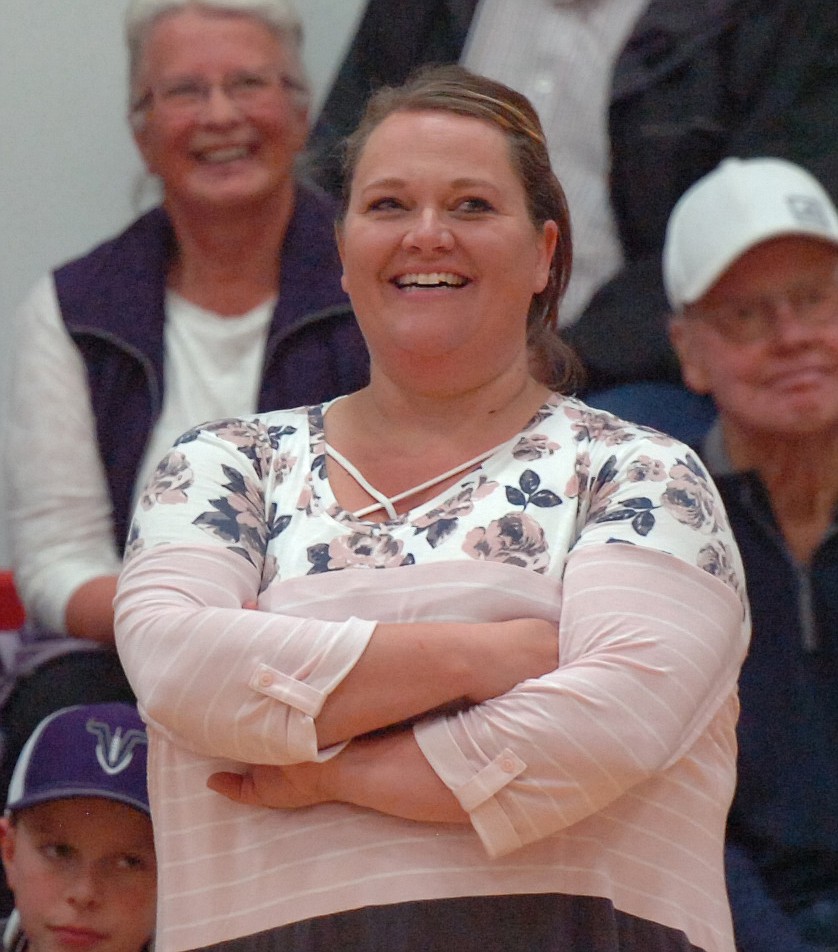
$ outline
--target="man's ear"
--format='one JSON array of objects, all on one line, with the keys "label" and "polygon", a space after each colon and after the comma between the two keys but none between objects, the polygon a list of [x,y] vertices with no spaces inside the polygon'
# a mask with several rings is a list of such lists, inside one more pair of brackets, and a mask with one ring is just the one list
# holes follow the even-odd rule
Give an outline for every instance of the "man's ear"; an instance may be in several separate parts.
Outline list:
[{"label": "man's ear", "polygon": [[678,357],[683,380],[687,387],[692,391],[698,394],[708,394],[710,388],[702,364],[700,350],[693,339],[693,330],[688,319],[681,315],[676,314],[670,318],[668,326],[669,339]]}]

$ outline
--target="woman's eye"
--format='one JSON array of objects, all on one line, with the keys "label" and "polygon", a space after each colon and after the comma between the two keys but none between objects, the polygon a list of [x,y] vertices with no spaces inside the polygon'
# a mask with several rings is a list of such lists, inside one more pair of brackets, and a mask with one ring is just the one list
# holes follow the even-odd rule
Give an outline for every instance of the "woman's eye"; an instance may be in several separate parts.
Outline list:
[{"label": "woman's eye", "polygon": [[242,97],[261,93],[269,87],[270,82],[266,77],[256,74],[238,74],[229,80],[225,88],[228,94],[234,98],[238,96]]},{"label": "woman's eye", "polygon": [[474,213],[490,212],[494,210],[494,206],[486,199],[474,197],[470,197],[461,201],[457,206],[457,210]]},{"label": "woman's eye", "polygon": [[163,88],[160,93],[161,97],[164,101],[173,103],[182,102],[193,102],[201,99],[203,95],[203,87],[196,81],[185,80]]},{"label": "woman's eye", "polygon": [[404,208],[404,204],[397,199],[392,197],[385,197],[375,199],[369,202],[368,207],[368,211],[387,211],[398,210]]},{"label": "woman's eye", "polygon": [[141,870],[145,868],[146,862],[142,856],[127,854],[117,859],[117,868],[123,870]]}]

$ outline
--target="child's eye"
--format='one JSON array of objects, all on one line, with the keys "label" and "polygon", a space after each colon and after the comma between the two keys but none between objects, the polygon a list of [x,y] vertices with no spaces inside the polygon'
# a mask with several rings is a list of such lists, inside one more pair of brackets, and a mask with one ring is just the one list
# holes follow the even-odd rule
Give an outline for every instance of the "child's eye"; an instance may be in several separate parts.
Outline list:
[{"label": "child's eye", "polygon": [[146,868],[147,864],[146,859],[140,855],[126,854],[118,858],[116,865],[118,870],[142,870]]},{"label": "child's eye", "polygon": [[62,843],[45,843],[40,848],[41,853],[48,859],[58,861],[71,859],[74,854],[73,848],[66,844]]}]

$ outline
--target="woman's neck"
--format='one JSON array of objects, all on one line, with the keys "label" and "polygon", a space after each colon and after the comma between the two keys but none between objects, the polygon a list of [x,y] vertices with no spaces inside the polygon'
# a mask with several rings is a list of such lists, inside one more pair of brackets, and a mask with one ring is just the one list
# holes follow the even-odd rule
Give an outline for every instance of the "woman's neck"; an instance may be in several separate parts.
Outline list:
[{"label": "woman's neck", "polygon": [[177,238],[178,249],[170,267],[167,279],[168,287],[198,306],[225,316],[235,316],[245,313],[278,293],[280,253],[293,208],[293,190],[277,199],[244,209],[202,211],[186,210],[167,206]]},{"label": "woman's neck", "polygon": [[[416,484],[505,441],[524,426],[550,394],[549,390],[529,375],[525,368],[511,368],[476,386],[441,392],[397,383],[378,372],[373,361],[370,385],[338,402],[327,414],[326,439],[360,468],[384,491],[395,492],[409,483]],[[387,488],[380,484],[389,473],[399,485]],[[398,469],[413,474],[404,480],[397,476]]]},{"label": "woman's neck", "polygon": [[830,434],[821,433],[796,437],[763,435],[749,437],[734,427],[723,423],[725,446],[734,468],[739,471],[756,471],[767,490],[775,517],[790,548],[801,562],[807,563],[834,520],[838,502],[838,431]]},{"label": "woman's neck", "polygon": [[[479,464],[484,455],[522,430],[551,392],[528,375],[493,380],[483,387],[455,394],[435,394],[391,385],[373,372],[371,385],[334,403],[326,415],[325,440],[339,453],[327,462],[330,483],[341,505],[351,511],[367,511],[372,501],[404,497],[395,509],[402,513],[437,495]],[[359,485],[358,474],[377,491],[370,495]],[[369,518],[384,518],[383,509]]]},{"label": "woman's neck", "polygon": [[[420,446],[426,440],[442,441],[474,448],[475,452],[502,441],[521,427],[549,395],[550,391],[531,376],[525,368],[511,368],[498,376],[469,388],[449,388],[427,391],[415,386],[405,388],[378,374],[373,367],[371,385],[359,394],[359,417],[374,441],[384,438],[401,440],[409,447]],[[449,383],[457,384],[454,377]]]}]

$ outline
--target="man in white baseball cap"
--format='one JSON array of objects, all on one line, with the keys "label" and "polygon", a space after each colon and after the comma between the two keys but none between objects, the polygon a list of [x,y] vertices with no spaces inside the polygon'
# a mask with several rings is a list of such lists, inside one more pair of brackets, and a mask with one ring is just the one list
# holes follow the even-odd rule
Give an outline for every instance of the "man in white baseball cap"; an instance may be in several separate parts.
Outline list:
[{"label": "man in white baseball cap", "polygon": [[728,824],[727,855],[728,883],[739,952],[808,952],[838,949],[838,500],[838,213],[824,189],[806,170],[778,158],[727,159],[683,194],[669,220],[663,259],[665,285],[674,314],[670,330],[688,387],[714,398],[719,417],[702,445],[702,455],[719,487],[744,561],[753,620],[751,648],[740,677],[739,777]]}]

